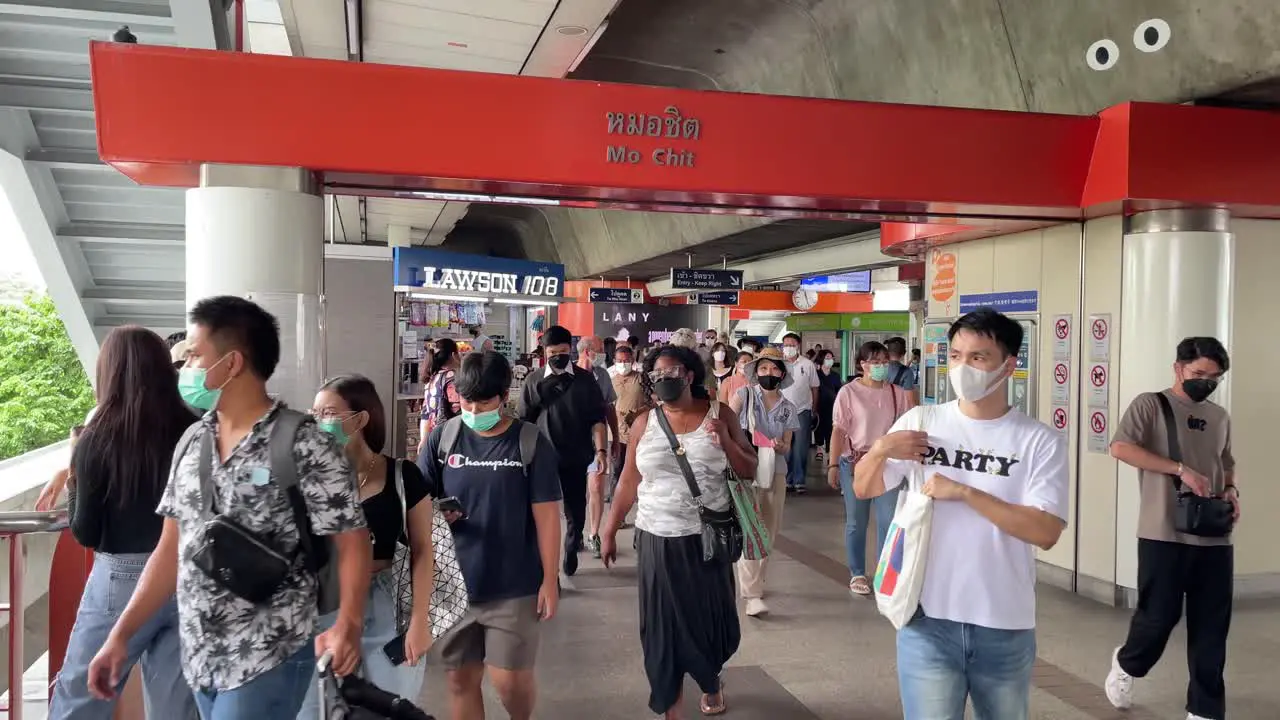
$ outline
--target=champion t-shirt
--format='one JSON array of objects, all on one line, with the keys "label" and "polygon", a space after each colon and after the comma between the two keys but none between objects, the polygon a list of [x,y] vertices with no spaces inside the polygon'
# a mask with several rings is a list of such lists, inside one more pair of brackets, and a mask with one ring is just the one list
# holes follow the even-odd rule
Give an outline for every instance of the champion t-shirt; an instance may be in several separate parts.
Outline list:
[{"label": "champion t-shirt", "polygon": [[520,422],[513,422],[507,431],[496,437],[483,437],[463,425],[455,445],[443,464],[438,461],[441,428],[436,428],[429,437],[427,450],[419,455],[418,462],[434,498],[457,497],[467,516],[452,525],[460,565],[472,603],[481,603],[536,595],[544,578],[532,510],[533,504],[558,502],[562,498],[556,450],[540,432],[535,457],[526,477],[519,446]]},{"label": "champion t-shirt", "polygon": [[[996,420],[978,420],[964,416],[955,401],[942,405],[911,408],[889,430],[926,430],[929,436],[929,452],[923,463],[925,481],[935,473],[986,492],[1008,503],[1038,508],[1066,521],[1069,505],[1069,469],[1064,439],[1046,425],[1014,409]],[[963,501],[935,501],[931,537],[920,605],[929,617],[1005,630],[1035,628],[1035,547],[1004,532]],[[884,473],[886,489],[893,489],[912,477],[921,465],[912,461],[889,460]]]}]

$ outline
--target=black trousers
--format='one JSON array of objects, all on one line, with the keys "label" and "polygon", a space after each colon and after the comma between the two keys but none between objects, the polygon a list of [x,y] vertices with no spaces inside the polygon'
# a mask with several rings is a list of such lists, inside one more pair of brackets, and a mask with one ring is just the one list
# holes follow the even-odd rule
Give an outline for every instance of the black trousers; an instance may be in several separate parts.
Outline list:
[{"label": "black trousers", "polygon": [[1224,673],[1228,632],[1232,613],[1233,579],[1233,549],[1230,545],[1202,546],[1138,539],[1138,605],[1133,616],[1126,641],[1118,653],[1119,666],[1136,679],[1146,676],[1162,656],[1171,632],[1181,619],[1185,600],[1189,680],[1186,711],[1211,720],[1225,720],[1225,696]]},{"label": "black trousers", "polygon": [[561,463],[559,467],[560,479],[563,494],[564,514],[566,520],[565,549],[567,554],[576,553],[581,547],[585,529],[587,502],[587,468],[590,464]]}]

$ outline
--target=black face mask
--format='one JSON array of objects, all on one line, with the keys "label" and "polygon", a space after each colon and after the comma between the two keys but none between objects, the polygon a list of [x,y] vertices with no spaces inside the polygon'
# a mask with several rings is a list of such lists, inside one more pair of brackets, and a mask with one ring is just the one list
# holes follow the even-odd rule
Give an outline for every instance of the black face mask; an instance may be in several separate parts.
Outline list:
[{"label": "black face mask", "polygon": [[761,388],[771,391],[776,389],[781,385],[782,379],[781,377],[770,375],[762,375],[758,377],[758,381]]},{"label": "black face mask", "polygon": [[1182,381],[1182,389],[1191,400],[1198,403],[1205,401],[1208,397],[1214,393],[1219,383],[1218,380],[1206,378],[1193,378]]},{"label": "black face mask", "polygon": [[686,382],[684,378],[677,377],[675,378],[664,378],[654,383],[654,391],[660,401],[669,403],[679,400],[682,396],[686,387]]},{"label": "black face mask", "polygon": [[571,361],[571,356],[567,353],[552,355],[548,362],[551,367],[557,370],[563,370],[568,367]]}]

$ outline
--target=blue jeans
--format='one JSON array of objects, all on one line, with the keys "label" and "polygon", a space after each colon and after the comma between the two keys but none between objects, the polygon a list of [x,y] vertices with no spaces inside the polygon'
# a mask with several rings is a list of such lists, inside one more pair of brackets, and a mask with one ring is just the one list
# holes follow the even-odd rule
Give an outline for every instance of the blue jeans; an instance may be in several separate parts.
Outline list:
[{"label": "blue jeans", "polygon": [[316,673],[316,659],[313,642],[307,642],[295,654],[276,667],[254,678],[244,685],[225,691],[197,691],[196,698],[202,720],[273,720],[295,716]]},{"label": "blue jeans", "polygon": [[839,479],[845,507],[845,537],[847,561],[851,577],[867,576],[866,560],[867,540],[867,528],[873,508],[876,521],[876,557],[879,558],[885,543],[888,529],[892,522],[895,513],[901,486],[887,492],[879,497],[864,500],[855,498],[852,486],[853,474],[853,463],[850,457],[841,457],[839,463]]},{"label": "blue jeans", "polygon": [[799,428],[794,431],[791,448],[787,458],[788,468],[786,480],[788,488],[802,487],[807,485],[807,477],[809,458],[812,436],[812,423],[813,415],[811,411],[806,410],[799,413],[798,418]]},{"label": "blue jeans", "polygon": [[[398,666],[391,664],[383,650],[384,646],[397,636],[395,625],[394,580],[390,571],[384,571],[374,577],[366,604],[365,619],[361,639],[362,676],[380,688],[416,703],[422,686],[426,662],[420,660],[416,667],[406,664]],[[313,665],[311,679],[301,709],[297,714],[298,720],[314,720],[319,717],[318,680]],[[336,619],[336,612],[317,619],[317,634],[333,626]]]},{"label": "blue jeans", "polygon": [[966,697],[972,700],[975,720],[1028,720],[1030,685],[1036,650],[1035,630],[1002,630],[932,618],[920,614],[897,634],[897,659],[900,691],[905,720],[964,720]]},{"label": "blue jeans", "polygon": [[[102,647],[134,591],[149,554],[128,554],[114,555],[98,553],[95,557],[82,597],[70,638],[64,664],[56,680],[49,713],[50,720],[110,720],[117,702],[94,699],[88,692],[88,667],[93,657]],[[122,689],[133,666],[141,662],[145,706],[148,717],[181,720],[193,720],[197,717],[195,700],[182,674],[176,602],[172,597],[127,643],[128,658],[118,691]]]}]

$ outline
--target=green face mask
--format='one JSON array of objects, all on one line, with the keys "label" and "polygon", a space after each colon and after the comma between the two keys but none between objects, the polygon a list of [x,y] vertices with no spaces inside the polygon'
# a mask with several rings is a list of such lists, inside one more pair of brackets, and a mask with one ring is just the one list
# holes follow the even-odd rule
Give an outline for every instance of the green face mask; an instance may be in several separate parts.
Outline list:
[{"label": "green face mask", "polygon": [[[206,387],[208,368],[185,367],[179,368],[178,381],[178,387],[181,398],[189,405],[204,411],[211,411],[216,407],[222,392],[222,388],[210,389]],[[227,355],[222,358],[210,368],[215,367],[226,359]]]},{"label": "green face mask", "polygon": [[888,376],[888,367],[884,364],[872,364],[870,367],[870,376],[873,381],[882,382],[886,380]]},{"label": "green face mask", "polygon": [[325,432],[332,435],[340,446],[345,446],[350,438],[343,428],[343,421],[336,419],[326,419],[324,420],[318,420],[317,424],[320,429]]},{"label": "green face mask", "polygon": [[485,432],[494,428],[501,420],[501,413],[500,408],[488,411],[475,413],[464,410],[462,412],[462,420],[465,425],[474,430],[480,432]]}]

